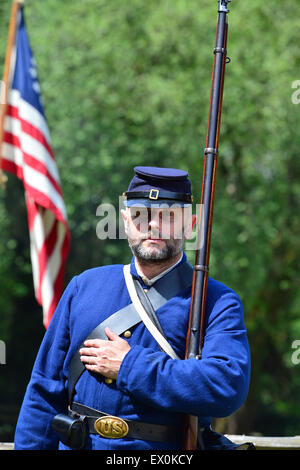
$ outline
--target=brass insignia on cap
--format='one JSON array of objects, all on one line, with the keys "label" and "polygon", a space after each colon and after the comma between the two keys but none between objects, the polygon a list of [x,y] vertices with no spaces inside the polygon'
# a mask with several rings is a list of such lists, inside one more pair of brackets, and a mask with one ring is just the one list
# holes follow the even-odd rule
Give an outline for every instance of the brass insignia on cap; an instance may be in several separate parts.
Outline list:
[{"label": "brass insignia on cap", "polygon": [[124,437],[128,434],[129,430],[128,424],[122,419],[118,417],[108,415],[108,416],[101,417],[96,420],[94,424],[94,427],[97,433],[103,437],[115,439]]}]

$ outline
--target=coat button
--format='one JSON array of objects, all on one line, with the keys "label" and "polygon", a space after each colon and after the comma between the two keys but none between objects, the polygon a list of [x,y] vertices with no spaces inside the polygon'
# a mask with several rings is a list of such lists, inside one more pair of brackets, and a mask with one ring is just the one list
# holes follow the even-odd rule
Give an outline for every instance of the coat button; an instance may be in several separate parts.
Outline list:
[{"label": "coat button", "polygon": [[130,338],[132,334],[130,334],[132,333],[128,330],[124,332],[124,337],[126,338]]},{"label": "coat button", "polygon": [[109,378],[105,378],[105,383],[109,385],[110,384],[113,382],[113,379]]}]

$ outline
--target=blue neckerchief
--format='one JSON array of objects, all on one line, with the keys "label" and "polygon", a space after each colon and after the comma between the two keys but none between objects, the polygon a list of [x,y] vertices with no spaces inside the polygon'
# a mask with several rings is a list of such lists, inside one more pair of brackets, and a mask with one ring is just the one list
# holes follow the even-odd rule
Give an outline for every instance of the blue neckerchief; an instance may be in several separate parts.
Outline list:
[{"label": "blue neckerchief", "polygon": [[[142,279],[137,272],[135,264],[135,257],[132,257],[132,259],[130,265],[130,271],[133,277],[134,277],[139,280],[139,281],[143,288],[144,288],[148,289],[152,287],[146,284],[145,283]],[[176,265],[174,268],[174,269],[178,267],[187,260],[186,254],[183,251],[183,255],[181,260],[180,263],[176,264]],[[153,287],[155,284],[154,282]]]}]

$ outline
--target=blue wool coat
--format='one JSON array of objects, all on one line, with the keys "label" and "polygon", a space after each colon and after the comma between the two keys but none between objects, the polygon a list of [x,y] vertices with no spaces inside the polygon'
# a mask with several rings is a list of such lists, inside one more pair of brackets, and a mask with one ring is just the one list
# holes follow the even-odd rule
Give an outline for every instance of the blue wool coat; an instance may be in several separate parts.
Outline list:
[{"label": "blue wool coat", "polygon": [[[131,329],[132,335],[128,340],[131,349],[124,358],[116,381],[106,385],[103,376],[85,370],[77,383],[74,400],[114,416],[151,423],[174,425],[181,429],[182,415],[186,413],[199,416],[199,426],[209,426],[212,417],[227,417],[241,406],[247,396],[250,373],[250,356],[241,302],[237,294],[223,284],[209,278],[206,313],[206,333],[202,359],[174,360],[162,351],[142,322]],[[122,265],[112,265],[88,270],[73,278],[65,290],[43,340],[36,359],[20,412],[15,435],[15,449],[66,449],[51,428],[51,420],[57,413],[66,413],[68,401],[67,389],[69,364],[74,353],[92,330],[106,318],[131,302],[125,283]],[[190,287],[174,297],[157,310],[158,317],[168,340],[179,357],[184,359],[191,291]],[[86,449],[104,450],[149,449],[173,449],[174,445],[167,443],[147,442],[131,438],[115,439],[103,438],[99,435],[88,435]],[[133,259],[131,263],[131,273],[138,277]],[[182,261],[186,260],[185,254]]]}]

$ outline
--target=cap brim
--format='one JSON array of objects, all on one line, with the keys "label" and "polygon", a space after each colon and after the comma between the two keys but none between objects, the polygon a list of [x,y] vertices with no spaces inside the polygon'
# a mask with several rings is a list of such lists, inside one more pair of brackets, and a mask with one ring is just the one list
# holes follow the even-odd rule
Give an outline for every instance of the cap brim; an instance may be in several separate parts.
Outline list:
[{"label": "cap brim", "polygon": [[161,199],[157,200],[143,199],[128,199],[130,200],[125,199],[123,202],[126,207],[136,207],[157,208],[161,208],[161,209],[173,207],[173,208],[180,207],[187,207],[191,206],[191,203],[182,202],[177,200],[167,200]]}]

